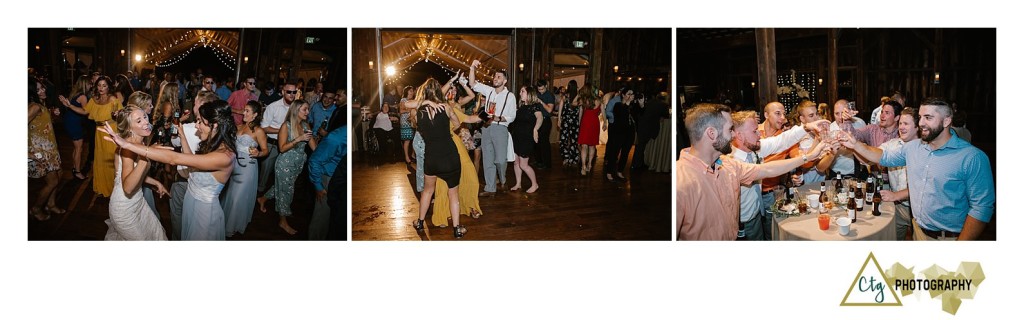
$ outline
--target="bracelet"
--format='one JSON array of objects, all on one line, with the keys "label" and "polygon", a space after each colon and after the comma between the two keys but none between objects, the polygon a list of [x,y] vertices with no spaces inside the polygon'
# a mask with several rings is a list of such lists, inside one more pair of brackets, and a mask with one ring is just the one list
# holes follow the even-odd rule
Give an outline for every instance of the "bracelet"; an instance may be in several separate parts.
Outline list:
[{"label": "bracelet", "polygon": [[150,148],[151,147],[147,146],[146,151],[144,157],[148,160],[149,160],[148,155],[148,153]]}]

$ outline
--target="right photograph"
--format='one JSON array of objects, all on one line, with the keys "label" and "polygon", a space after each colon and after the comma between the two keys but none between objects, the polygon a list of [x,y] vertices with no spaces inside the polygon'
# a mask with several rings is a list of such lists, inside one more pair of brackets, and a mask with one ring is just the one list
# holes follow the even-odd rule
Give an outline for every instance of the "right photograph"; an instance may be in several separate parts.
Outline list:
[{"label": "right photograph", "polygon": [[996,240],[995,190],[996,142],[996,29],[909,29],[825,28],[817,29],[677,29],[676,130],[676,239],[684,240]]},{"label": "right photograph", "polygon": [[671,173],[673,155],[670,108],[672,82],[671,29],[518,28],[512,29],[353,29],[353,92],[352,223],[353,240],[671,240]]}]

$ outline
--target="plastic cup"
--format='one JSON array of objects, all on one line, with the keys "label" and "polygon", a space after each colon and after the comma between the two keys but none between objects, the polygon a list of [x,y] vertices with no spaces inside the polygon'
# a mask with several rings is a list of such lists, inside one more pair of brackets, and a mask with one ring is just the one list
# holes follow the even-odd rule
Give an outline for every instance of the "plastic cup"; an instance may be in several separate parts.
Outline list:
[{"label": "plastic cup", "polygon": [[831,220],[831,216],[828,214],[823,213],[818,215],[818,219],[819,229],[824,231],[829,229],[830,224]]},{"label": "plastic cup", "polygon": [[810,194],[806,196],[806,198],[811,208],[818,208],[820,204],[818,200],[819,195],[815,194]]},{"label": "plastic cup", "polygon": [[836,218],[836,222],[839,227],[840,227],[839,232],[840,235],[848,235],[850,231],[851,219],[847,217],[842,217],[837,219]]}]

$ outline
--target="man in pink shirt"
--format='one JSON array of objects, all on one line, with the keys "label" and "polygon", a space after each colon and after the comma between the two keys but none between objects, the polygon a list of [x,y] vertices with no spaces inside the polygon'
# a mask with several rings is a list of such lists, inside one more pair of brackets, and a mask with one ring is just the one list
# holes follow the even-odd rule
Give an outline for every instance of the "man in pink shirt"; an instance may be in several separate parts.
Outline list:
[{"label": "man in pink shirt", "polygon": [[242,121],[245,104],[251,100],[258,100],[258,92],[256,88],[255,78],[251,77],[245,78],[245,80],[239,90],[234,91],[230,96],[227,101],[231,108],[235,123],[238,125],[242,124]]},{"label": "man in pink shirt", "polygon": [[[740,186],[766,177],[777,176],[794,169],[805,162],[818,158],[826,148],[826,144],[820,143],[807,154],[798,158],[786,159],[758,165],[741,162],[723,154],[730,155],[733,126],[728,107],[723,105],[700,103],[686,111],[685,126],[690,138],[691,147],[682,150],[676,164],[677,180],[677,240],[736,240],[739,229],[739,198]],[[825,128],[815,128],[822,133]]]}]

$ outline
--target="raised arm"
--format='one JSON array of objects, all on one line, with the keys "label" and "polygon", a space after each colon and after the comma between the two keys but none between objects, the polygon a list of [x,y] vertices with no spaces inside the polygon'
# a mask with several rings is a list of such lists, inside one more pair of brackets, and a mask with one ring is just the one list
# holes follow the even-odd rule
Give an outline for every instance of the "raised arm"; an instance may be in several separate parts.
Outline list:
[{"label": "raised arm", "polygon": [[853,137],[844,133],[839,140],[843,146],[848,148],[860,155],[863,159],[877,164],[880,163],[883,154],[883,150],[858,141]]},{"label": "raised arm", "polygon": [[[58,96],[59,101],[67,108],[79,114],[84,115],[88,115],[86,114],[90,113],[83,108],[75,106],[65,97],[61,95],[62,96]],[[84,95],[80,95],[76,101],[81,105],[85,105],[88,101]]]},{"label": "raised arm", "polygon": [[477,83],[476,78],[475,72],[476,74],[476,68],[482,63],[478,60],[473,60],[470,67],[469,78],[469,85],[474,87]]},{"label": "raised arm", "polygon": [[96,129],[108,134],[103,138],[113,142],[121,147],[151,160],[167,164],[188,166],[203,171],[219,171],[232,166],[233,156],[222,152],[214,152],[198,155],[184,154],[158,147],[151,147],[129,142],[114,133],[114,131],[109,124],[105,124],[104,126]]},{"label": "raised arm", "polygon": [[778,176],[786,173],[809,161],[817,159],[824,151],[826,144],[819,144],[814,148],[804,157],[780,160],[768,162],[760,165],[762,170],[760,172],[761,175],[754,180]]}]

